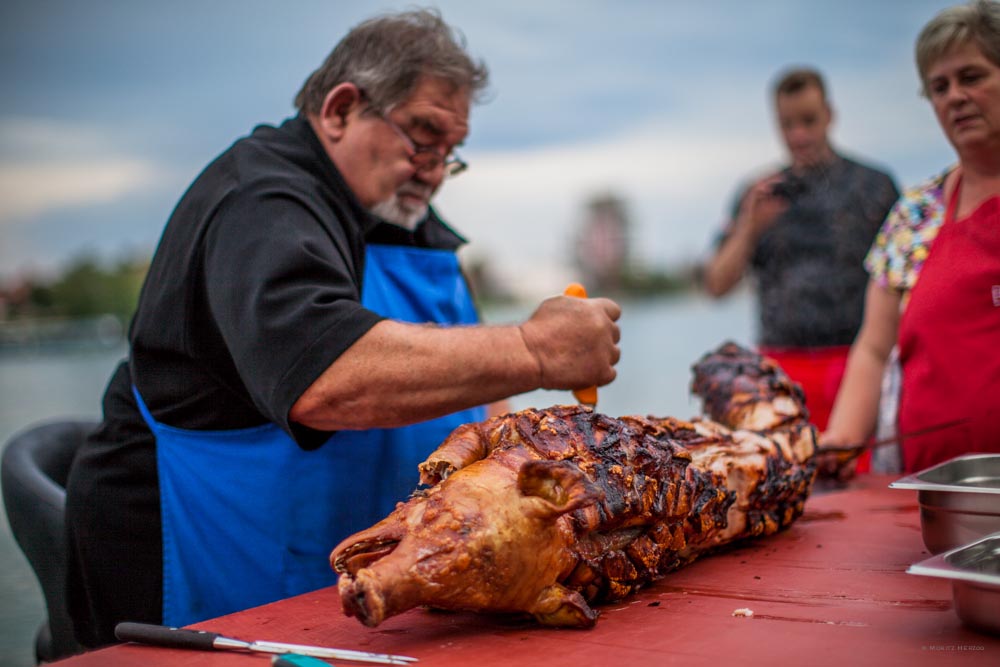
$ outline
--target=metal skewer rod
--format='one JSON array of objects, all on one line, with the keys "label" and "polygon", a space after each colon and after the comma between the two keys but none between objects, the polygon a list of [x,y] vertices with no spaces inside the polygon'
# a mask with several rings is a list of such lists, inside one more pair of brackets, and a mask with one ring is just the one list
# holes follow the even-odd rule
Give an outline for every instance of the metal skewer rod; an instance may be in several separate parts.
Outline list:
[{"label": "metal skewer rod", "polygon": [[921,428],[907,433],[899,434],[871,441],[840,445],[820,447],[818,453],[826,453],[845,454],[842,461],[848,461],[864,452],[865,450],[889,444],[896,443],[919,436],[952,428],[968,423],[969,418],[961,418]]}]

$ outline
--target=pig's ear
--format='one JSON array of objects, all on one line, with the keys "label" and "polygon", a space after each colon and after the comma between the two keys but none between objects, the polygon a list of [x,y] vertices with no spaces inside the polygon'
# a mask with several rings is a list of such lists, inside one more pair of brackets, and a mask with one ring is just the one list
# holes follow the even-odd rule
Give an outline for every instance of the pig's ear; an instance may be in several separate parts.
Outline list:
[{"label": "pig's ear", "polygon": [[530,611],[538,622],[543,625],[560,627],[589,628],[595,624],[598,614],[588,606],[580,593],[568,589],[558,584],[554,584],[542,590]]},{"label": "pig's ear", "polygon": [[545,516],[557,516],[597,502],[604,497],[603,491],[584,474],[578,466],[566,461],[535,461],[525,462],[518,474],[518,487],[523,495],[537,500],[535,513]]}]

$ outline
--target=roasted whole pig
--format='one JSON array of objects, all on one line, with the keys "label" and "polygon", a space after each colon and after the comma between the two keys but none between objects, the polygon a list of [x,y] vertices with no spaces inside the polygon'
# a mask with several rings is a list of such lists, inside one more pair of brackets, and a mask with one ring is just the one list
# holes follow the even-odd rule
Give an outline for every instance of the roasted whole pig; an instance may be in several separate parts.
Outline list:
[{"label": "roasted whole pig", "polygon": [[815,430],[808,422],[802,392],[774,362],[729,342],[695,363],[692,391],[702,398],[706,416],[689,420],[630,416],[614,418],[577,406],[530,409],[457,428],[420,467],[423,488],[376,525],[344,540],[331,554],[344,612],[370,627],[414,606],[531,615],[544,626],[591,627],[598,617],[591,604],[616,600],[714,549],[747,538],[769,535],[787,526],[801,514],[814,477]]}]

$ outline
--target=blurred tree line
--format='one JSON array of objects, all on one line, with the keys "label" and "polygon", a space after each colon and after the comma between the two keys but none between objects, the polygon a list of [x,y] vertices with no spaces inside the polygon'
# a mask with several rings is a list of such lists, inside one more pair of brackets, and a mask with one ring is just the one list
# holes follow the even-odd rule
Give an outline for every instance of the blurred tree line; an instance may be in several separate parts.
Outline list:
[{"label": "blurred tree line", "polygon": [[[148,256],[133,256],[110,263],[102,263],[95,255],[83,254],[71,261],[59,275],[49,278],[23,276],[0,287],[0,323],[31,320],[82,319],[113,314],[124,328],[131,320],[149,264]],[[694,261],[685,265],[666,267],[647,267],[633,256],[632,222],[624,198],[613,192],[604,192],[593,196],[585,202],[583,215],[577,226],[570,261],[591,293],[612,296],[656,297],[693,289],[697,286],[699,265]],[[511,303],[518,297],[494,274],[492,266],[484,260],[477,260],[464,267],[478,301],[495,304]]]},{"label": "blurred tree line", "polygon": [[611,191],[594,195],[585,203],[584,214],[576,229],[573,262],[586,287],[594,293],[612,296],[655,297],[696,288],[699,283],[699,263],[693,259],[689,264],[667,267],[647,267],[634,256],[633,225],[625,198]]},{"label": "blurred tree line", "polygon": [[134,257],[103,265],[95,256],[83,255],[71,261],[59,275],[49,278],[22,276],[0,290],[0,301],[3,305],[0,318],[10,320],[61,318],[85,318],[108,314],[116,316],[123,324],[127,324],[135,310],[140,290],[148,268],[148,258]]}]

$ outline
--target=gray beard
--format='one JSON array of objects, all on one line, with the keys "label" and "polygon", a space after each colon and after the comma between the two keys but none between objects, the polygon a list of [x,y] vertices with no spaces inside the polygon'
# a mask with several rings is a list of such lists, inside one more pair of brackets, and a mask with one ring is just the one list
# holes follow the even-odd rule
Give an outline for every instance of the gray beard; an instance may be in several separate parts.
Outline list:
[{"label": "gray beard", "polygon": [[370,209],[372,213],[388,223],[413,231],[427,214],[429,206],[423,205],[416,209],[411,209],[402,205],[397,194],[393,194],[389,199],[376,204]]}]

